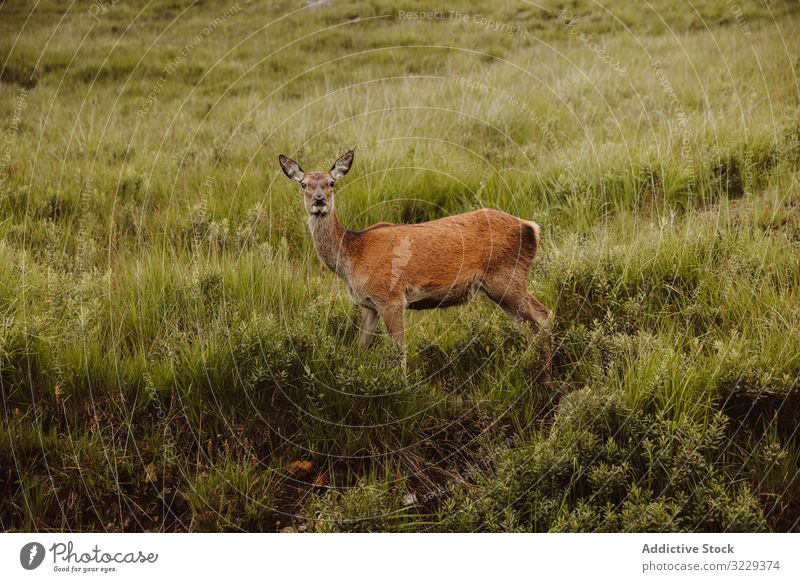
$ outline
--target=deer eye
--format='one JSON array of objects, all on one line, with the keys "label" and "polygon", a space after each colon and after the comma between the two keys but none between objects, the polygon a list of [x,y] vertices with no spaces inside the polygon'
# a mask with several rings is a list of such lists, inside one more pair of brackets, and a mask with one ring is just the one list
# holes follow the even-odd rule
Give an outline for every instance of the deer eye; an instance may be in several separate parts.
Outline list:
[{"label": "deer eye", "polygon": [[335,181],[330,181],[329,185],[330,187],[334,187],[335,185]]},{"label": "deer eye", "polygon": [[302,182],[300,183],[301,187],[305,189],[307,186],[306,182]]}]

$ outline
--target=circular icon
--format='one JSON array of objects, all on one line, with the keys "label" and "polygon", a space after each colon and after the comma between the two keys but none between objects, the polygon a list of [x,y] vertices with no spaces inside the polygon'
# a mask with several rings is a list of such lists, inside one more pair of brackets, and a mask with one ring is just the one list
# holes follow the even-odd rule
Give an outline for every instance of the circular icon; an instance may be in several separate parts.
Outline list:
[{"label": "circular icon", "polygon": [[23,568],[27,570],[33,570],[40,566],[44,559],[45,555],[45,549],[43,545],[37,542],[30,542],[23,546],[20,552],[20,562]]}]

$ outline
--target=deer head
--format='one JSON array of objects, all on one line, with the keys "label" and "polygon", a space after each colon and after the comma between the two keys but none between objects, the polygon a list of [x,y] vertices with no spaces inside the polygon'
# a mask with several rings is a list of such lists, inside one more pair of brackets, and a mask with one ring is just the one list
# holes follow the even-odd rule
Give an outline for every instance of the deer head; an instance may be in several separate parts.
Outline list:
[{"label": "deer head", "polygon": [[354,157],[354,150],[351,149],[337,160],[328,172],[304,172],[295,161],[282,154],[278,158],[284,174],[289,178],[299,183],[303,190],[305,207],[309,215],[318,217],[326,215],[333,209],[335,184],[339,179],[347,174],[352,164]]}]

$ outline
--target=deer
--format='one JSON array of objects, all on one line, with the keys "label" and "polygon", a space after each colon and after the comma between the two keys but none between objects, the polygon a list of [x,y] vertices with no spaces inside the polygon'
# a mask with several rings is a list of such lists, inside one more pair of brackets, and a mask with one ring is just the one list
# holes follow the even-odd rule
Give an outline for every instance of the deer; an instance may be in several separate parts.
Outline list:
[{"label": "deer", "polygon": [[407,373],[404,315],[407,309],[420,310],[449,307],[465,303],[482,293],[499,306],[518,324],[527,326],[530,341],[538,334],[544,335],[544,379],[550,383],[552,340],[549,331],[552,313],[528,292],[528,273],[541,245],[541,228],[536,222],[524,220],[499,210],[486,208],[415,224],[378,223],[357,232],[342,227],[334,207],[334,185],[350,171],[356,153],[351,149],[335,161],[329,171],[304,172],[294,160],[280,153],[279,162],[284,174],[302,188],[309,229],[317,255],[323,264],[342,279],[353,302],[361,308],[361,323],[358,344],[367,349],[376,337],[380,319],[384,322],[387,332],[399,348],[403,373]]}]

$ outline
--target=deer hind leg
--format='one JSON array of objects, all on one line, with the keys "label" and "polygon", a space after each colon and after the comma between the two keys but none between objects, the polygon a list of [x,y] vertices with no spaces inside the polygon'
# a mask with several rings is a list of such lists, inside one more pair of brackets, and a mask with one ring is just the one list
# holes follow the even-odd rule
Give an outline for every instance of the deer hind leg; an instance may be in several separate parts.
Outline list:
[{"label": "deer hind leg", "polygon": [[552,315],[550,310],[532,296],[527,290],[526,280],[512,284],[506,283],[502,289],[485,288],[486,294],[506,311],[513,320],[527,328],[529,338],[531,342],[537,334],[541,337],[543,344],[545,382],[549,384],[552,371],[552,355],[553,349],[552,326]]},{"label": "deer hind leg", "polygon": [[515,309],[521,316],[523,324],[527,323],[529,328],[529,337],[531,341],[538,335],[541,339],[544,359],[544,380],[547,385],[551,384],[552,372],[553,339],[552,332],[552,312],[525,290],[522,294],[518,304]]},{"label": "deer hind leg", "polygon": [[380,319],[378,312],[374,309],[366,307],[362,307],[362,319],[361,330],[359,338],[359,346],[366,348],[370,346],[376,337],[376,332]]},{"label": "deer hind leg", "polygon": [[531,324],[533,334],[539,333],[544,345],[545,355],[545,370],[549,375],[552,371],[552,358],[553,346],[552,323],[552,312],[530,294],[526,291],[523,298],[525,315],[525,319]]},{"label": "deer hind leg", "polygon": [[388,305],[379,307],[378,312],[383,319],[388,333],[397,345],[400,351],[402,368],[404,375],[407,371],[407,361],[404,334],[404,307],[401,305]]}]

